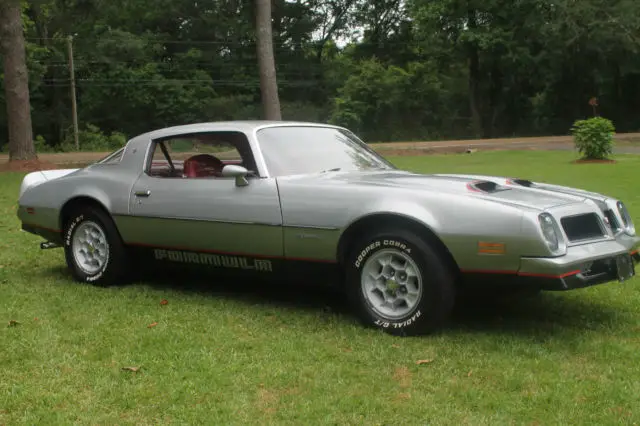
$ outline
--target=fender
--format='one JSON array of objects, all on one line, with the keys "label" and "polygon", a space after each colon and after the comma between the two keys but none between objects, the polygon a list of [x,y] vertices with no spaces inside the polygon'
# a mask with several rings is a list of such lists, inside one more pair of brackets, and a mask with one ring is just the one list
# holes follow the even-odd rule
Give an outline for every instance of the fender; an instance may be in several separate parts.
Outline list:
[{"label": "fender", "polygon": [[346,225],[341,230],[337,240],[336,253],[338,263],[343,259],[349,242],[352,237],[351,233],[357,231],[361,224],[363,225],[370,219],[381,218],[385,217],[389,218],[404,219],[416,225],[423,227],[439,240],[446,249],[446,245],[440,238],[437,231],[440,227],[440,223],[432,213],[422,205],[417,203],[404,200],[400,200],[391,202],[387,201],[377,201],[364,206],[356,212]]},{"label": "fender", "polygon": [[343,229],[341,235],[355,223],[362,220],[375,215],[391,215],[404,218],[418,222],[430,230],[438,236],[441,224],[437,219],[424,205],[404,200],[392,199],[388,200],[382,200],[366,205],[356,213]]}]

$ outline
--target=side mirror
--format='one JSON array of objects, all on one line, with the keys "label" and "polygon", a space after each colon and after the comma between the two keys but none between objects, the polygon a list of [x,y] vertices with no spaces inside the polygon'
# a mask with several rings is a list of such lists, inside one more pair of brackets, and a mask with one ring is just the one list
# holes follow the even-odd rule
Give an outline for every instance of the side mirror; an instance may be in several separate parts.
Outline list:
[{"label": "side mirror", "polygon": [[222,170],[222,177],[234,177],[236,186],[248,186],[249,183],[246,177],[249,173],[247,169],[241,166],[235,165],[225,165]]}]

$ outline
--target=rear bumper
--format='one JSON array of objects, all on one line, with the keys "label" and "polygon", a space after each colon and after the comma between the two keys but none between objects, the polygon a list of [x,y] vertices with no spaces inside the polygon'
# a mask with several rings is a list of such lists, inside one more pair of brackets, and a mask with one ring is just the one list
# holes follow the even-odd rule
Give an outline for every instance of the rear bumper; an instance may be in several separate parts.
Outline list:
[{"label": "rear bumper", "polygon": [[18,219],[21,221],[21,230],[40,236],[46,240],[58,243],[62,241],[62,233],[59,227],[59,212],[57,209],[19,205],[17,212]]},{"label": "rear bumper", "polygon": [[41,237],[48,241],[53,242],[57,244],[61,244],[63,240],[61,232],[58,230],[46,228],[36,225],[29,224],[23,223],[21,227],[22,230]]}]

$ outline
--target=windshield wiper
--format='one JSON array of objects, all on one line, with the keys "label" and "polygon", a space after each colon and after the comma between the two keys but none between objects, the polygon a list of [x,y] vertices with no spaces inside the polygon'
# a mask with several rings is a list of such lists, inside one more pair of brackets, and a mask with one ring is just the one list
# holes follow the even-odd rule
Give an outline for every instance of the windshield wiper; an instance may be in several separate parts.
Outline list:
[{"label": "windshield wiper", "polygon": [[341,170],[341,167],[337,167],[337,168],[330,169],[322,171],[321,173],[332,172],[336,172]]}]

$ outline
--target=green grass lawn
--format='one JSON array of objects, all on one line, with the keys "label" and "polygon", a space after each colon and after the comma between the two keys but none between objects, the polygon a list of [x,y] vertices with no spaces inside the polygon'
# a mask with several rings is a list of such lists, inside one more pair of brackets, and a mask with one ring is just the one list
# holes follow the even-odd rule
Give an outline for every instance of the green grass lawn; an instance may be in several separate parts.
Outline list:
[{"label": "green grass lawn", "polygon": [[[100,289],[72,282],[65,269],[62,250],[40,251],[39,238],[18,231],[19,224],[15,214],[17,192],[22,174],[2,174],[0,182],[0,424],[385,424],[474,424],[637,424],[640,420],[640,279],[565,293],[550,293],[512,305],[476,306],[457,313],[450,327],[437,335],[417,338],[396,338],[360,327],[336,293],[249,282],[218,283],[179,277],[150,280],[122,288]],[[392,158],[397,165],[416,171],[501,174],[571,185],[619,196],[627,202],[636,222],[640,224],[640,156],[619,156],[617,165],[571,165],[574,154],[562,152],[493,152],[468,155]],[[143,366],[138,373],[121,370],[129,366]],[[418,366],[417,360],[433,360]]]}]

